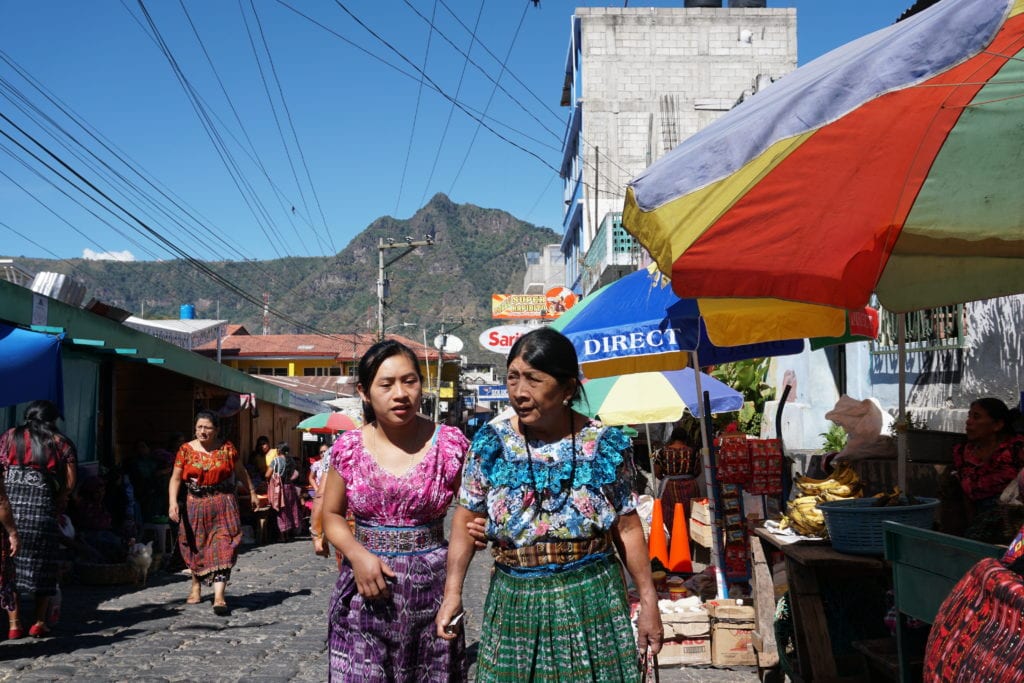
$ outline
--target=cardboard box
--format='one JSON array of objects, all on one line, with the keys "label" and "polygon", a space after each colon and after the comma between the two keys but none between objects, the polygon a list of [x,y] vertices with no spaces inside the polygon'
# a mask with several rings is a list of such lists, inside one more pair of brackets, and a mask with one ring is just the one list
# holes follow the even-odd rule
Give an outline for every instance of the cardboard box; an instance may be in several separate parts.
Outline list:
[{"label": "cardboard box", "polygon": [[711,524],[710,504],[708,498],[702,499],[695,499],[691,501],[690,518],[707,525]]},{"label": "cardboard box", "polygon": [[691,519],[689,525],[689,536],[692,541],[706,548],[711,548],[712,544],[712,527],[695,519]]},{"label": "cardboard box", "polygon": [[716,665],[757,665],[757,659],[753,644],[753,634],[756,614],[753,606],[745,604],[741,601],[724,599],[708,602],[707,607],[712,623],[712,663]]},{"label": "cardboard box", "polygon": [[705,637],[703,638],[666,640],[658,657],[659,667],[663,668],[667,666],[690,665],[708,664],[712,663],[711,648],[711,638]]},{"label": "cardboard box", "polygon": [[710,636],[711,624],[709,615],[704,609],[679,612],[662,612],[661,616],[666,639],[685,639],[706,638]]}]

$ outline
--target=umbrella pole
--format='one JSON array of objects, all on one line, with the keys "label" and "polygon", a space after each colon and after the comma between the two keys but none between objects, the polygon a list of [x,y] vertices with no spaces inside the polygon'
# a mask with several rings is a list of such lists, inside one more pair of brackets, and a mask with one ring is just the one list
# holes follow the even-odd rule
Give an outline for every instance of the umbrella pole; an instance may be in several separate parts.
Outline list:
[{"label": "umbrella pole", "polygon": [[660,497],[661,491],[660,482],[656,480],[654,475],[652,442],[650,437],[649,424],[644,422],[648,455],[648,459],[650,466],[650,470],[652,483],[650,488],[656,497]]},{"label": "umbrella pole", "polygon": [[699,419],[702,443],[701,451],[706,485],[708,490],[709,508],[712,526],[710,555],[714,570],[718,598],[726,598],[728,594],[724,574],[724,560],[721,542],[717,491],[718,485],[709,436],[708,423],[710,419],[710,398],[702,393],[701,378],[698,354],[695,349],[691,353],[699,405]]},{"label": "umbrella pole", "polygon": [[897,317],[898,402],[897,437],[897,478],[900,489],[906,493],[907,433],[908,425],[907,418],[906,393],[906,313],[900,313]]}]

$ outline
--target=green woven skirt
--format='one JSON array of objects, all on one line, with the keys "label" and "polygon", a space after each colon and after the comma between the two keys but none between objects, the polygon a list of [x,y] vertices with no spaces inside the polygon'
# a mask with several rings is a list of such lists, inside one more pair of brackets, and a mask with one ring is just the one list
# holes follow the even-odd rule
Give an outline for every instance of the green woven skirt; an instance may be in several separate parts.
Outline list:
[{"label": "green woven skirt", "polygon": [[629,616],[623,580],[618,564],[605,559],[565,573],[533,578],[514,577],[500,570],[494,572],[486,601],[483,628],[478,652],[476,682],[507,682],[518,681],[579,683],[584,682],[639,682],[636,644]]}]

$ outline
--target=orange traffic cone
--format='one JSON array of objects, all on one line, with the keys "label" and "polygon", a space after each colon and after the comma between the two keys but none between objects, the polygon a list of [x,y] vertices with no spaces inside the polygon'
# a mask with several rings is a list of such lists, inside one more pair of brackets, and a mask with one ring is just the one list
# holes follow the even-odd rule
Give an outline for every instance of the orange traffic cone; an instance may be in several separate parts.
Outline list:
[{"label": "orange traffic cone", "polygon": [[652,518],[650,527],[649,544],[649,556],[650,560],[658,559],[666,569],[669,561],[668,556],[667,540],[665,535],[662,505],[660,499],[655,499],[653,505]]},{"label": "orange traffic cone", "polygon": [[683,505],[682,503],[675,503],[671,541],[671,550],[667,567],[670,572],[677,573],[693,573],[693,567],[690,549],[688,532]]}]

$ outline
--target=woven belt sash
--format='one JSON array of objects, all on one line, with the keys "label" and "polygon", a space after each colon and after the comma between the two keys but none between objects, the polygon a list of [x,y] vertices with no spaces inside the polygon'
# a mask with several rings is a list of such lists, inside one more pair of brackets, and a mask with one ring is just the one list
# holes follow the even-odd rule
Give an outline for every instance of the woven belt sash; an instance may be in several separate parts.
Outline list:
[{"label": "woven belt sash", "polygon": [[591,555],[607,551],[610,546],[607,534],[590,539],[574,541],[558,541],[540,542],[520,548],[502,548],[492,545],[492,553],[497,563],[510,567],[531,568],[554,564],[559,565],[577,561]]},{"label": "woven belt sash", "polygon": [[427,524],[413,527],[370,526],[356,521],[354,528],[354,534],[357,541],[371,552],[382,554],[411,554],[431,551],[445,543],[443,518]]},{"label": "woven belt sash", "polygon": [[236,487],[233,479],[229,479],[214,485],[206,486],[201,486],[191,481],[186,481],[186,487],[189,494],[195,497],[205,497],[219,493],[233,493]]}]

